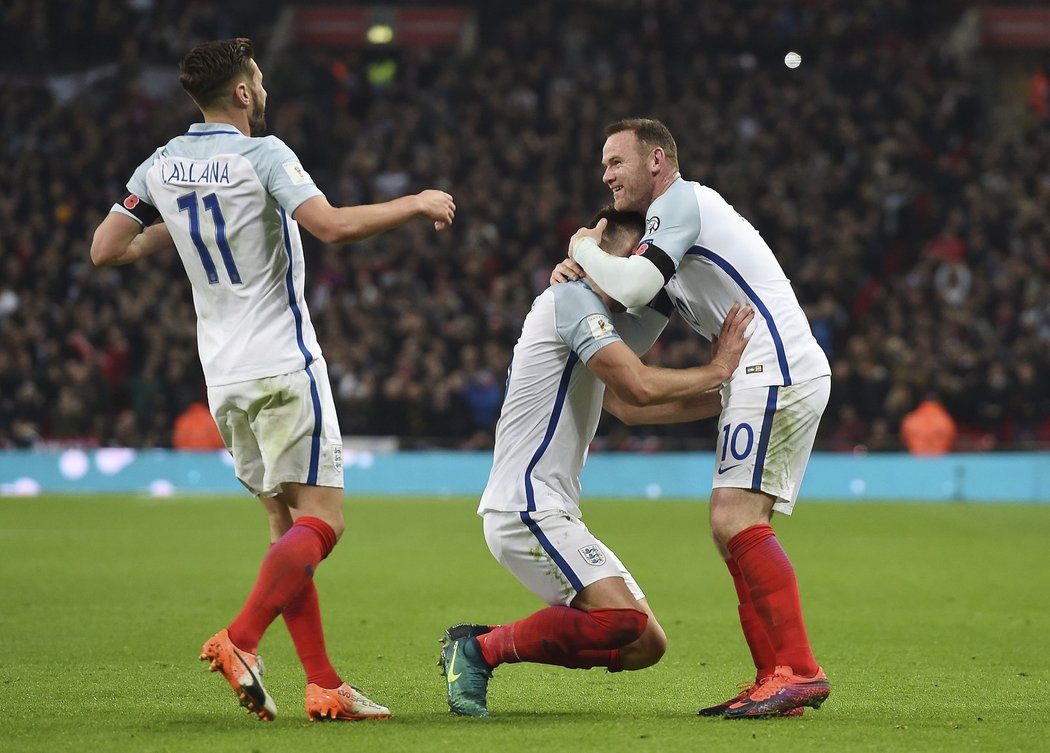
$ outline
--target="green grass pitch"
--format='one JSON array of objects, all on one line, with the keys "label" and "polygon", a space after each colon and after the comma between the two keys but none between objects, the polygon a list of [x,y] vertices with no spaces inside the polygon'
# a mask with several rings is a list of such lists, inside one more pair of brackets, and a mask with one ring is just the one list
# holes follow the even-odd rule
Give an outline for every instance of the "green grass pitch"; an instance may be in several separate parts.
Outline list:
[{"label": "green grass pitch", "polygon": [[309,724],[301,708],[304,679],[283,623],[278,619],[259,647],[268,664],[267,684],[280,709],[276,722],[267,725],[244,715],[224,681],[195,659],[202,641],[234,616],[252,583],[266,546],[265,516],[250,497],[148,499],[135,497],[49,496],[0,501],[0,749],[7,751],[535,751],[999,751],[1050,750],[1050,506],[801,502],[793,519],[775,522],[799,576],[810,637],[834,689],[824,708],[795,719],[732,722],[694,717],[697,707],[725,699],[749,673],[750,659],[738,629],[732,583],[709,542],[704,503],[586,500],[585,520],[634,572],[669,636],[670,650],[659,666],[639,672],[615,674],[528,665],[501,666],[490,687],[491,720],[462,719],[449,714],[436,660],[443,628],[459,621],[508,622],[542,606],[490,558],[471,499],[347,499],[348,534],[317,574],[329,646],[336,668],[395,713],[389,722]]}]

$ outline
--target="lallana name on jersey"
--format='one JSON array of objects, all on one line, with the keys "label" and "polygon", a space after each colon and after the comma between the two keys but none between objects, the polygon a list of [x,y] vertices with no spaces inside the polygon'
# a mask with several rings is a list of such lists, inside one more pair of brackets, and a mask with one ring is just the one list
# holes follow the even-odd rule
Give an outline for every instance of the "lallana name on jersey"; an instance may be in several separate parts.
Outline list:
[{"label": "lallana name on jersey", "polygon": [[183,183],[230,184],[229,163],[225,161],[212,161],[208,162],[171,160],[164,167],[164,183]]}]

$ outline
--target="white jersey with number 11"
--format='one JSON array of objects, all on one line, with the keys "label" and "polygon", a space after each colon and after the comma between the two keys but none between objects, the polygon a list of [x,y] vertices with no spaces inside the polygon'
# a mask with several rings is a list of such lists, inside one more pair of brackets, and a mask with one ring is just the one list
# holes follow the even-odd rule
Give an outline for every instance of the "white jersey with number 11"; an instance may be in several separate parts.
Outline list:
[{"label": "white jersey with number 11", "polygon": [[[199,351],[207,386],[217,386],[293,372],[305,368],[321,354],[304,298],[304,261],[299,229],[291,214],[306,200],[321,193],[289,147],[275,137],[249,138],[232,126],[219,123],[199,123],[166,144],[138,167],[128,184],[129,202],[142,201],[158,209],[173,239],[191,283],[196,314]],[[135,217],[118,203],[113,210]]]}]

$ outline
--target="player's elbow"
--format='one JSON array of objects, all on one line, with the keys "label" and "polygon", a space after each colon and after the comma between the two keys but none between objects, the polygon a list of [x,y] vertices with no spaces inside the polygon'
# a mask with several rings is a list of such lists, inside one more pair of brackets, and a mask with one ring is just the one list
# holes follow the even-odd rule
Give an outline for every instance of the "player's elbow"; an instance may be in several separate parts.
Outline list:
[{"label": "player's elbow", "polygon": [[103,267],[112,265],[116,259],[120,258],[121,252],[113,243],[108,240],[108,234],[100,227],[94,233],[90,249],[90,257],[92,262],[95,267]]},{"label": "player's elbow", "polygon": [[323,224],[315,229],[310,228],[311,233],[325,244],[347,244],[362,240],[371,235],[366,228],[355,222],[342,221]]},{"label": "player's elbow", "polygon": [[326,222],[307,227],[308,231],[324,244],[336,244],[344,242],[340,229],[335,223],[328,223]]},{"label": "player's elbow", "polygon": [[646,422],[642,420],[641,416],[629,408],[628,409],[615,414],[620,421],[622,423],[627,426],[637,426],[642,425]]},{"label": "player's elbow", "polygon": [[319,196],[306,201],[291,215],[295,221],[317,239],[326,244],[337,244],[349,242],[355,240],[356,226],[349,216],[350,212],[333,207],[324,198]]},{"label": "player's elbow", "polygon": [[607,391],[606,398],[603,407],[606,411],[614,416],[623,424],[629,426],[637,426],[643,423],[636,408],[628,405],[621,399],[611,394]]},{"label": "player's elbow", "polygon": [[624,380],[615,387],[616,395],[630,408],[637,408],[646,407],[653,404],[656,399],[656,394],[651,385],[643,378],[638,375],[631,378]]}]

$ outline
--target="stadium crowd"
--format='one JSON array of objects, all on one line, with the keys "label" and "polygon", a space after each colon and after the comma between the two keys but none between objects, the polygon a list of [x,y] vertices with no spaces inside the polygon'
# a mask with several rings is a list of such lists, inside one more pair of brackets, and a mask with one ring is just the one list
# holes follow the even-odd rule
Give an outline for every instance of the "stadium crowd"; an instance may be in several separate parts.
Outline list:
[{"label": "stadium crowd", "polygon": [[[1004,93],[986,60],[953,53],[949,40],[964,3],[913,3],[908,0],[753,4],[546,0],[478,10],[477,44],[472,50],[284,48],[261,57],[268,91],[268,129],[290,145],[334,204],[373,202],[434,185],[453,193],[459,210],[450,233],[417,223],[346,249],[308,240],[308,301],[329,366],[344,435],[400,435],[404,446],[488,447],[502,398],[504,377],[521,322],[574,231],[608,198],[599,166],[604,125],[629,114],[659,117],[678,138],[683,175],[714,187],[756,226],[777,253],[834,368],[833,393],[817,448],[898,449],[901,419],[927,397],[936,396],[958,423],[961,446],[996,448],[1050,440],[1050,260],[1050,123],[1003,106]],[[175,418],[204,395],[189,289],[174,251],[128,267],[95,270],[88,259],[90,235],[142,157],[195,120],[195,108],[177,86],[155,86],[154,65],[175,83],[177,58],[197,40],[245,35],[266,52],[276,2],[209,2],[17,2],[0,12],[0,149],[0,447],[65,442],[170,447]],[[597,441],[614,449],[714,445],[711,425],[628,429],[607,418]],[[710,355],[674,321],[646,360],[673,367],[703,363]],[[792,71],[781,62],[787,49],[801,50],[804,63]],[[394,60],[393,76],[369,76],[372,63]]]}]

